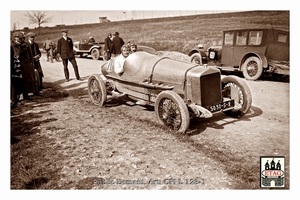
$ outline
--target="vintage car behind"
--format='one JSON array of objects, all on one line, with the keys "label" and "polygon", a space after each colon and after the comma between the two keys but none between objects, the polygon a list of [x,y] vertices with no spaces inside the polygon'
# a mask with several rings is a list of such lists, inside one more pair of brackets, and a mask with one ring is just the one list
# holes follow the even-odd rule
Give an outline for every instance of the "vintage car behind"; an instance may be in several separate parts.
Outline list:
[{"label": "vintage car behind", "polygon": [[197,48],[193,49],[189,54],[191,61],[198,64],[204,64],[213,65],[223,70],[242,71],[245,78],[251,80],[257,80],[261,76],[263,72],[271,73],[278,78],[288,78],[290,69],[289,64],[289,32],[287,31],[271,29],[241,29],[239,30],[228,30],[223,32],[223,37],[222,46],[214,46],[210,47],[205,50],[203,49],[203,45],[199,44]]},{"label": "vintage car behind", "polygon": [[75,53],[81,57],[85,57],[91,55],[94,60],[98,60],[100,58],[104,59],[102,60],[107,60],[104,54],[104,42],[93,42],[81,41],[77,41],[73,43],[73,49]]},{"label": "vintage car behind", "polygon": [[[100,58],[106,61],[109,59],[105,53],[104,49],[105,43],[103,42],[88,42],[84,40],[85,41],[77,41],[73,43],[73,49],[75,53],[81,57],[85,57],[91,55],[94,60],[99,60]],[[154,48],[142,45],[137,45],[137,50],[140,51],[144,51],[153,54],[155,54],[156,50]]]},{"label": "vintage car behind", "polygon": [[222,79],[221,74],[219,69],[200,65],[172,60],[167,57],[163,57],[143,52],[136,52],[128,56],[124,63],[124,73],[120,75],[114,72],[114,61],[113,59],[101,66],[101,73],[90,76],[88,82],[88,92],[91,99],[94,104],[101,106],[105,105],[108,98],[125,96],[143,105],[154,106],[157,119],[160,124],[168,126],[178,132],[185,132],[189,129],[190,119],[195,117],[206,118],[212,117],[214,113],[222,111],[226,114],[237,117],[247,113],[251,106],[252,99],[250,90],[246,84],[241,78],[234,76],[227,76]]}]

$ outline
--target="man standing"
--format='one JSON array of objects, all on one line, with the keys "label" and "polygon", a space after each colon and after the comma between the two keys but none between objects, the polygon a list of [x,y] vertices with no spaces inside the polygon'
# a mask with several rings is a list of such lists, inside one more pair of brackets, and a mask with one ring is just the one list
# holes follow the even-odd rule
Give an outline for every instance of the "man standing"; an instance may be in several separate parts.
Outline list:
[{"label": "man standing", "polygon": [[75,75],[77,80],[82,80],[80,77],[77,64],[73,50],[73,43],[71,38],[69,37],[67,37],[68,31],[67,29],[64,29],[60,32],[62,32],[62,37],[58,40],[57,45],[57,52],[60,56],[62,60],[64,68],[64,72],[66,80],[68,81],[70,80],[69,78],[68,61],[70,61],[74,69]]},{"label": "man standing", "polygon": [[46,51],[47,59],[48,62],[49,60],[49,56],[50,58],[51,63],[53,63],[53,42],[48,38],[46,38],[46,39],[43,46],[45,51]]},{"label": "man standing", "polygon": [[25,36],[22,32],[21,34],[22,34],[20,45],[21,45],[21,49],[20,53],[19,58],[21,64],[21,68],[23,81],[23,99],[26,100],[33,100],[29,97],[29,93],[38,94],[38,91],[36,90],[35,79],[35,74],[34,70],[33,57],[31,53],[30,47],[26,41],[25,43]]},{"label": "man standing", "polygon": [[113,44],[113,48],[112,57],[115,57],[121,54],[121,48],[125,43],[121,37],[119,37],[119,33],[117,32],[115,32],[112,42]]},{"label": "man standing", "polygon": [[39,86],[41,87],[37,89],[44,89],[43,87],[43,83],[42,79],[44,76],[42,68],[39,60],[41,56],[41,52],[40,52],[38,44],[35,41],[34,43],[35,38],[35,34],[31,32],[27,34],[28,38],[28,44],[30,47],[31,52],[34,60],[33,59],[34,68],[38,71],[39,75]]},{"label": "man standing", "polygon": [[105,60],[109,60],[111,57],[112,52],[113,48],[112,41],[113,38],[111,33],[109,33],[107,37],[106,37],[104,41],[105,43],[104,49],[105,53]]}]

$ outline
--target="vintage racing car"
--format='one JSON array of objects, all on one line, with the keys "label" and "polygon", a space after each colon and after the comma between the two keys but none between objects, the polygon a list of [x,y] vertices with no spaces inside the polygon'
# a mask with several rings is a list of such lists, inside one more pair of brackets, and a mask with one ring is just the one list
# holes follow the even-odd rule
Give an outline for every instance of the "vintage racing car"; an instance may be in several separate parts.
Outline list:
[{"label": "vintage racing car", "polygon": [[101,73],[92,75],[88,78],[88,93],[93,103],[102,107],[106,102],[108,97],[123,96],[125,95],[133,100],[142,102],[147,105],[154,106],[157,119],[160,124],[165,125],[178,132],[184,133],[189,129],[190,119],[195,117],[206,118],[212,117],[213,113],[220,112],[237,117],[247,113],[251,106],[252,98],[250,90],[246,83],[241,78],[234,76],[227,76],[221,79],[221,74],[219,69],[186,62],[176,61],[169,58],[151,54],[141,51],[129,55],[124,62],[124,73],[120,75],[114,72],[114,64],[113,59],[101,66]]}]

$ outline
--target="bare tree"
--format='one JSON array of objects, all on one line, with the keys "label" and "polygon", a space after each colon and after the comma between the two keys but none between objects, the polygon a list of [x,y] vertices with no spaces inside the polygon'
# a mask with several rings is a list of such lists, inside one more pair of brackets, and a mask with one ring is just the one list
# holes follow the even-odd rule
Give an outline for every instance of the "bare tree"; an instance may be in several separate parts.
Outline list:
[{"label": "bare tree", "polygon": [[25,14],[26,18],[27,16],[29,20],[29,23],[36,24],[38,25],[39,33],[40,35],[40,29],[41,25],[52,21],[52,16],[48,16],[47,12],[43,11],[30,11]]}]

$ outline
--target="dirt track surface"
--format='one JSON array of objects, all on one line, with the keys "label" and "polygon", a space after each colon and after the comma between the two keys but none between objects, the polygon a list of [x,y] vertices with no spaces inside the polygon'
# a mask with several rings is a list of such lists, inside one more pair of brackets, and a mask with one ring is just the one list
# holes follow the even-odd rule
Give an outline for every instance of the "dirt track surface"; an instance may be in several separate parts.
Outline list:
[{"label": "dirt track surface", "polygon": [[[77,58],[80,74],[84,81],[76,81],[71,62],[69,68],[71,81],[65,83],[62,62],[48,63],[43,56],[41,62],[45,75],[44,82],[59,85],[59,92],[77,90],[82,90],[82,94],[77,97],[70,96],[58,99],[47,97],[47,90],[43,92],[44,97],[34,97],[34,101],[26,103],[12,111],[12,127],[17,127],[20,133],[13,135],[14,139],[12,146],[22,142],[22,131],[26,132],[31,143],[39,149],[40,154],[35,155],[36,159],[26,160],[30,153],[20,150],[21,155],[12,158],[11,165],[17,162],[31,163],[47,171],[42,175],[47,179],[38,187],[48,189],[240,189],[259,189],[260,156],[286,156],[286,167],[287,187],[289,187],[289,135],[290,131],[289,122],[290,118],[289,109],[289,83],[278,82],[265,80],[255,81],[246,81],[252,93],[253,101],[250,112],[241,118],[231,118],[221,113],[210,119],[192,121],[191,126],[193,130],[189,135],[178,135],[158,125],[153,109],[130,104],[122,101],[110,102],[103,109],[92,104],[87,94],[87,79],[92,74],[100,72],[100,67],[104,62],[100,60],[96,61],[89,58]],[[27,187],[16,183],[19,175],[11,176],[11,188],[15,189]],[[13,147],[11,152],[13,157],[16,147]],[[239,167],[249,168],[240,171]],[[130,181],[136,181],[136,184],[129,184]],[[169,182],[174,179],[176,184]],[[183,180],[183,184],[178,183]]]}]

